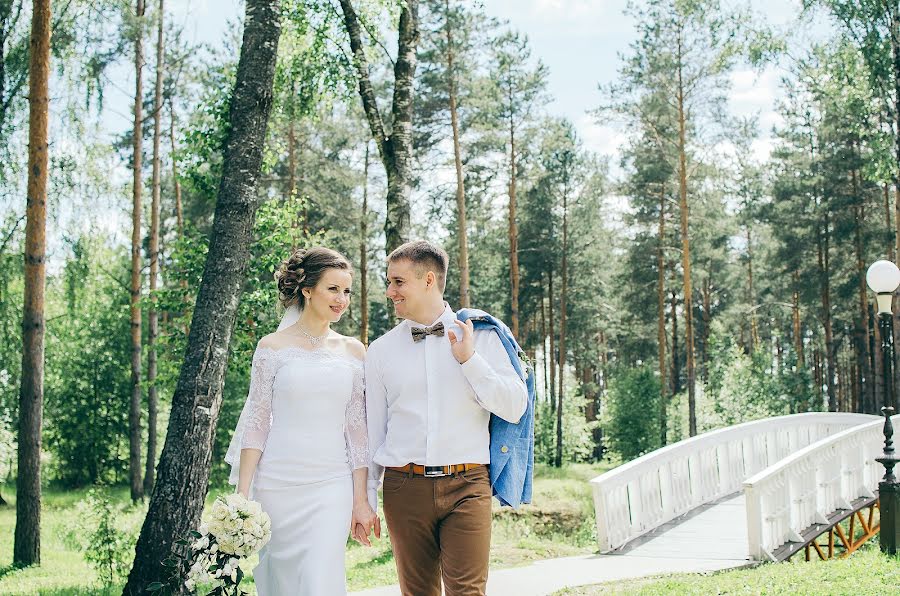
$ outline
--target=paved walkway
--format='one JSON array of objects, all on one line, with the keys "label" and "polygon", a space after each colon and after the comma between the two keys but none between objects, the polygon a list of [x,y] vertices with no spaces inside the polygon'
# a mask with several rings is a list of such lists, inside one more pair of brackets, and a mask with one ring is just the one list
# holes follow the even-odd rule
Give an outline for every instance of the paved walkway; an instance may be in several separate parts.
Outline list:
[{"label": "paved walkway", "polygon": [[[618,553],[609,555],[588,555],[538,561],[527,566],[491,571],[487,591],[488,596],[544,596],[565,588],[677,572],[705,572],[745,566],[749,564],[744,496],[740,493],[699,509],[642,537]],[[351,593],[355,596],[400,596],[397,585]],[[722,527],[730,527],[727,538],[723,538]]]}]

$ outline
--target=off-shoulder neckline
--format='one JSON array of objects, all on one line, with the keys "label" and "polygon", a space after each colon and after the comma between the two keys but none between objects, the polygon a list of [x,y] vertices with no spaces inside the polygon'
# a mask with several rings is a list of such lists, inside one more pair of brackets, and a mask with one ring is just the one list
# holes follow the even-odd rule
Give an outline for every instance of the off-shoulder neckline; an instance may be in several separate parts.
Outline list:
[{"label": "off-shoulder neckline", "polygon": [[255,352],[267,352],[273,355],[280,355],[284,353],[294,352],[298,352],[310,355],[322,355],[329,356],[333,358],[345,360],[355,365],[362,366],[365,362],[348,353],[341,353],[326,349],[322,347],[312,349],[308,349],[298,346],[292,346],[277,348],[273,348],[265,346],[258,346]]}]

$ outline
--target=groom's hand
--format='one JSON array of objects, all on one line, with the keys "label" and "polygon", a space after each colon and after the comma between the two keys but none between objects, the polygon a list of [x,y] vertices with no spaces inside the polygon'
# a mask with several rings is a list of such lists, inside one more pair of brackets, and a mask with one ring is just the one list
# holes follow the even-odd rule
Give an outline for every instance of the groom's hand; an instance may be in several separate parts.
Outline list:
[{"label": "groom's hand", "polygon": [[458,363],[463,364],[469,360],[475,352],[474,337],[474,327],[472,321],[468,320],[459,326],[462,331],[462,337],[458,338],[457,334],[453,329],[449,330],[447,334],[451,345],[451,350]]}]

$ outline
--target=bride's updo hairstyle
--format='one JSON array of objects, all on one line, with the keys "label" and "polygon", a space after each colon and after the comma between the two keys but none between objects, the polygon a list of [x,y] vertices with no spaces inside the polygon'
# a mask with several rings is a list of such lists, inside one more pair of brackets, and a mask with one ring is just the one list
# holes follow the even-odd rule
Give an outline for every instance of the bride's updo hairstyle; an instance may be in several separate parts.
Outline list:
[{"label": "bride's updo hairstyle", "polygon": [[295,303],[301,310],[305,306],[301,289],[315,287],[325,271],[329,269],[352,270],[350,263],[343,255],[331,249],[323,247],[310,247],[312,248],[295,250],[288,259],[284,261],[275,273],[281,303],[286,308]]}]

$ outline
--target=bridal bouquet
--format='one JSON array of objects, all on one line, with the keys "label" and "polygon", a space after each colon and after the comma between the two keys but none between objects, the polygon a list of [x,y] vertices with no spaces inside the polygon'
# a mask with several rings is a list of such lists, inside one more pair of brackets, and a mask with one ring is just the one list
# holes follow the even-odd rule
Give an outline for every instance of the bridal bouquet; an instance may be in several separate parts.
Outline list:
[{"label": "bridal bouquet", "polygon": [[237,595],[245,593],[238,587],[244,575],[240,565],[241,560],[255,554],[267,543],[271,536],[271,524],[269,516],[262,510],[260,505],[236,493],[218,497],[212,505],[207,521],[189,535],[192,541],[180,540],[175,543],[179,548],[162,564],[172,570],[171,581],[167,584],[156,582],[148,587],[149,591],[160,594],[180,592],[179,578],[187,576],[183,588],[193,595],[199,587],[208,584],[212,586],[209,594]]}]

